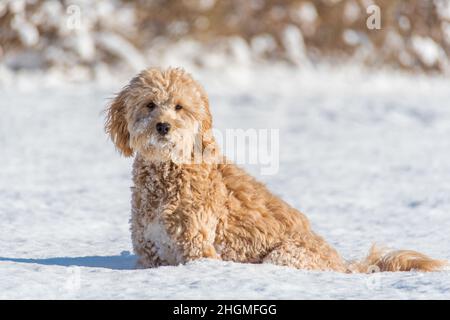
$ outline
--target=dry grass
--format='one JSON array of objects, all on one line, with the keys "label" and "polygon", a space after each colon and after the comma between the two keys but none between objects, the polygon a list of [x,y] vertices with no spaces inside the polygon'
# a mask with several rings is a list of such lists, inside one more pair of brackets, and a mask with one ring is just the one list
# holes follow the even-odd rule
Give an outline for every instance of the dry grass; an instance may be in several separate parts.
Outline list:
[{"label": "dry grass", "polygon": [[[400,0],[317,0],[313,1],[293,0],[251,0],[247,1],[233,0],[226,1],[202,0],[132,1],[122,0],[116,2],[115,13],[101,16],[99,7],[92,5],[84,11],[90,15],[88,33],[110,32],[118,35],[142,52],[150,49],[156,41],[163,39],[167,44],[187,38],[192,38],[208,46],[216,46],[227,41],[231,37],[238,36],[245,40],[259,59],[273,59],[297,62],[289,53],[284,36],[286,28],[294,26],[301,32],[308,57],[313,62],[323,59],[355,60],[370,66],[377,67],[386,65],[407,70],[448,72],[450,49],[450,20],[441,13],[440,4],[446,4],[449,0],[418,0],[414,1]],[[42,55],[42,67],[47,67],[57,63],[52,55],[42,53],[50,47],[68,53],[66,64],[76,63],[90,66],[100,61],[111,65],[121,61],[116,54],[94,42],[95,55],[82,58],[73,42],[66,40],[70,34],[61,30],[61,22],[52,25],[49,19],[36,19],[44,11],[45,1],[27,1],[22,11],[14,12],[7,3],[0,11],[0,59],[7,59],[8,55],[29,50]],[[18,15],[22,15],[26,21],[36,29],[39,35],[38,42],[30,44],[25,43],[20,35],[21,26],[12,27]],[[381,7],[381,30],[369,30],[366,25],[367,17],[366,8],[373,3]],[[434,49],[435,59],[426,59],[417,48],[424,42]],[[120,20],[115,15],[126,11],[131,12],[132,18],[130,25],[126,25],[130,19]],[[65,19],[65,8],[76,1],[63,1],[59,13],[60,19]],[[126,29],[122,27],[124,20]]]}]

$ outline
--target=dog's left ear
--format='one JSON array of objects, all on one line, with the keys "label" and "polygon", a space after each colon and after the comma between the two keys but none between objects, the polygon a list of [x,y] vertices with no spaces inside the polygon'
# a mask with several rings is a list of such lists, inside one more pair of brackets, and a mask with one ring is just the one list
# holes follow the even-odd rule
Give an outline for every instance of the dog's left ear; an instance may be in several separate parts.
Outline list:
[{"label": "dog's left ear", "polygon": [[201,88],[202,96],[202,100],[204,105],[206,116],[201,125],[202,127],[202,158],[203,162],[208,163],[217,163],[219,152],[214,137],[212,130],[212,117],[210,111],[209,105],[209,101],[208,97],[203,88]]},{"label": "dog's left ear", "polygon": [[127,128],[127,123],[125,115],[126,113],[126,106],[125,101],[127,88],[122,90],[108,106],[106,110],[107,115],[106,116],[105,130],[107,134],[109,134],[111,139],[115,145],[124,156],[128,157],[133,155],[133,151],[131,148],[129,143],[130,139],[130,134]]}]

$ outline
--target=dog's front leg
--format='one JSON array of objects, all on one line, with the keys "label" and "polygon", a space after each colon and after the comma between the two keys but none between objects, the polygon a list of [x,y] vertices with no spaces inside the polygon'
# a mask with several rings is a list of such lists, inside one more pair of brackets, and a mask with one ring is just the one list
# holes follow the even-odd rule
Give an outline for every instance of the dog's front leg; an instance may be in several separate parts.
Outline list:
[{"label": "dog's front leg", "polygon": [[189,240],[191,241],[186,245],[184,249],[185,255],[185,260],[190,261],[203,258],[207,258],[216,259],[220,258],[217,253],[215,249],[212,241],[208,241],[201,232]]},{"label": "dog's front leg", "polygon": [[209,214],[204,214],[197,212],[184,212],[182,216],[184,216],[182,227],[177,230],[178,235],[177,240],[184,262],[186,262],[203,258],[209,258],[216,259],[220,258],[215,249],[214,244],[217,221],[213,215]]}]

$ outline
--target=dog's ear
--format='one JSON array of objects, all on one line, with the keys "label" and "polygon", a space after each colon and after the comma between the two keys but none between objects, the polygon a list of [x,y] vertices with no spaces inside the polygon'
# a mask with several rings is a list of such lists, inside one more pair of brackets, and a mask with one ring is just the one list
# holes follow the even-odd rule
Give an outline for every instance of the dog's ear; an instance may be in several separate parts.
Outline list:
[{"label": "dog's ear", "polygon": [[130,146],[130,134],[127,128],[127,122],[125,117],[126,111],[126,105],[125,103],[127,88],[124,88],[114,99],[108,106],[106,110],[106,117],[105,130],[107,134],[109,134],[111,139],[122,155],[128,157],[133,155],[133,151]]},{"label": "dog's ear", "polygon": [[212,117],[210,111],[209,104],[209,100],[207,95],[203,88],[201,88],[202,96],[202,100],[204,105],[206,116],[201,125],[202,131],[202,158],[205,163],[217,163],[218,159],[219,153],[213,133],[212,128]]}]

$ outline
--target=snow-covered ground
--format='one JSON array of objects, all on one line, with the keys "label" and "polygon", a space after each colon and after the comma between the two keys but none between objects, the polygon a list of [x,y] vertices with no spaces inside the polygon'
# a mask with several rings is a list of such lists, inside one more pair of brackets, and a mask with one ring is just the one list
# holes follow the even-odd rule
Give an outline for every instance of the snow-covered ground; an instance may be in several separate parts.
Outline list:
[{"label": "snow-covered ground", "polygon": [[[101,112],[108,100],[122,85],[61,85],[43,86],[43,82],[22,79],[24,84],[0,88],[0,298],[145,298],[200,298],[371,299],[450,298],[450,272],[416,273],[339,274],[328,272],[310,272],[269,265],[255,265],[203,260],[181,266],[142,270],[135,270],[129,232],[131,159],[120,158],[103,131],[103,116]],[[450,259],[450,79],[404,76],[383,72],[372,74],[351,69],[296,72],[283,69],[261,69],[225,72],[201,72],[197,74],[209,92],[216,128],[278,128],[280,133],[280,167],[277,174],[259,177],[276,193],[307,214],[315,230],[336,247],[348,259],[363,258],[373,241],[396,248],[416,249],[437,258]],[[251,174],[259,174],[258,168],[247,166]]]}]

